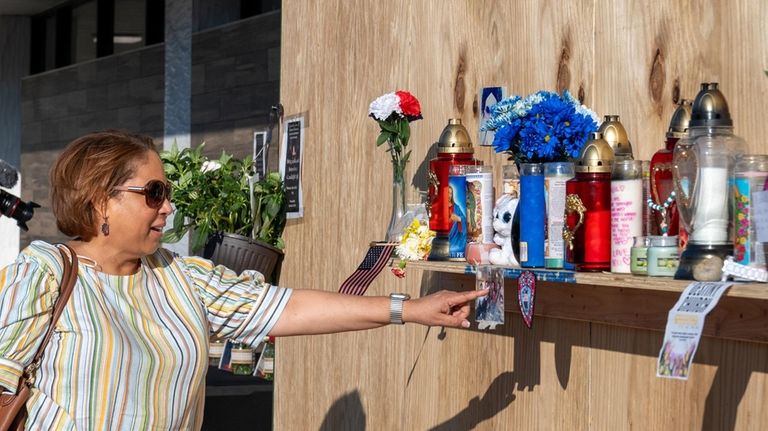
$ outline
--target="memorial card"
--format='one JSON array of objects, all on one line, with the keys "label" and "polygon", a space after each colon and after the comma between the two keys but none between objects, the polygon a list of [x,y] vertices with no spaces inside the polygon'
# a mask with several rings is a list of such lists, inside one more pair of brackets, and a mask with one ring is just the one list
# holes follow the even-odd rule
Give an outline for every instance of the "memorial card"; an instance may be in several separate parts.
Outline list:
[{"label": "memorial card", "polygon": [[286,218],[291,219],[299,218],[303,217],[302,164],[302,160],[304,145],[304,115],[288,119],[284,122],[283,135],[280,157],[280,173],[284,182],[287,204],[287,209]]},{"label": "memorial card", "polygon": [[504,324],[504,268],[488,265],[481,265],[477,267],[476,276],[476,290],[488,289],[489,290],[487,295],[476,299],[476,319],[479,329],[489,329],[493,330],[499,324]]},{"label": "memorial card", "polygon": [[491,146],[496,132],[482,130],[487,120],[491,118],[491,108],[505,97],[506,92],[503,87],[482,87],[479,93],[479,101],[478,105],[480,110],[479,138],[478,141],[480,146]]},{"label": "memorial card", "polygon": [[702,334],[706,314],[714,308],[725,291],[733,283],[719,282],[694,282],[686,287],[675,306],[670,310],[663,343],[658,358],[657,377],[687,380],[690,372],[692,362]]}]

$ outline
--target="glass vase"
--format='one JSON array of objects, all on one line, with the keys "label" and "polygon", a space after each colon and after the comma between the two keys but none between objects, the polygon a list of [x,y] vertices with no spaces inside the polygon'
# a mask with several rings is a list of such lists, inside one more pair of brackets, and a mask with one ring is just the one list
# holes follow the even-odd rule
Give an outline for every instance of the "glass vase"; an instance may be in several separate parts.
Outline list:
[{"label": "glass vase", "polygon": [[385,242],[399,243],[403,235],[404,226],[402,226],[402,220],[405,213],[405,186],[404,175],[405,165],[393,160],[392,198],[392,209],[389,223],[387,228]]}]

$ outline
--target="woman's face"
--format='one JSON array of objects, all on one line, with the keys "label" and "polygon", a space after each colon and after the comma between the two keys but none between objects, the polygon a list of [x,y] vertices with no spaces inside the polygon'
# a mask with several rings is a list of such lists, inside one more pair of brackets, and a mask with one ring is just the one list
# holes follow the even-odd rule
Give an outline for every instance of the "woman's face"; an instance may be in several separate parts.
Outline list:
[{"label": "woman's face", "polygon": [[[117,247],[119,253],[132,257],[141,257],[154,253],[160,245],[163,229],[172,210],[170,202],[166,199],[160,208],[156,209],[148,207],[144,194],[126,191],[121,191],[107,201],[106,215],[108,216],[109,234],[105,239],[112,247]],[[151,179],[167,182],[160,157],[155,153],[149,150],[145,155],[135,161],[135,175],[126,181],[122,186],[145,186]]]}]

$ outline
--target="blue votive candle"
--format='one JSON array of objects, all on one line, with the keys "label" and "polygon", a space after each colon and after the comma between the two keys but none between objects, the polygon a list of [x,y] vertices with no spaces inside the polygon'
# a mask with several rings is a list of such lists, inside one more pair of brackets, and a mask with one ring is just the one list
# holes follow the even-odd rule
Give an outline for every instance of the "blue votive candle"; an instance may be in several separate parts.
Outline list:
[{"label": "blue votive candle", "polygon": [[544,250],[546,221],[545,212],[545,193],[543,169],[542,164],[528,163],[522,163],[520,171],[520,182],[521,194],[519,207],[520,215],[520,263],[522,267],[545,267]]}]

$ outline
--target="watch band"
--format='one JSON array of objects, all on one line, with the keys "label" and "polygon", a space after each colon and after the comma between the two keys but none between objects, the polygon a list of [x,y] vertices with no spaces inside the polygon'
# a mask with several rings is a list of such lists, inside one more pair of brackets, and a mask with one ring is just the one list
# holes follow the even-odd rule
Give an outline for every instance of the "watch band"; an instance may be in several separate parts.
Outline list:
[{"label": "watch band", "polygon": [[390,293],[390,323],[395,324],[405,324],[402,318],[403,308],[403,302],[410,299],[410,295],[401,293]]}]

